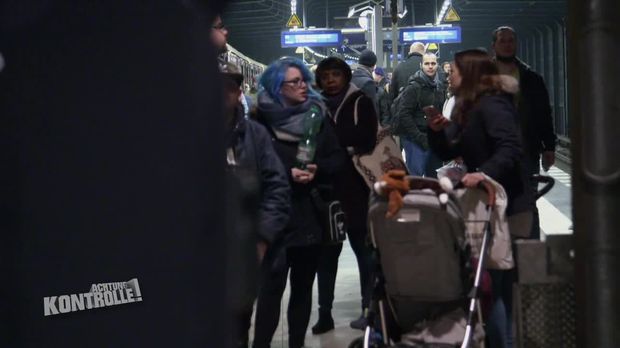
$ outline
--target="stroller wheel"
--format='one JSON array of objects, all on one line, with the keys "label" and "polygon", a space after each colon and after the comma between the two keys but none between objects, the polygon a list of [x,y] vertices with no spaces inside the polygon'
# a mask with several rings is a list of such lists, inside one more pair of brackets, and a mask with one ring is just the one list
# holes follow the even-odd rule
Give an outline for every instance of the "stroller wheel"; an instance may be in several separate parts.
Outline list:
[{"label": "stroller wheel", "polygon": [[348,348],[363,348],[364,344],[364,338],[363,336],[354,340],[349,344]]},{"label": "stroller wheel", "polygon": [[[352,341],[348,346],[348,348],[364,348],[364,336],[362,336]],[[379,340],[371,340],[369,347],[372,348],[385,348],[386,346]]]}]

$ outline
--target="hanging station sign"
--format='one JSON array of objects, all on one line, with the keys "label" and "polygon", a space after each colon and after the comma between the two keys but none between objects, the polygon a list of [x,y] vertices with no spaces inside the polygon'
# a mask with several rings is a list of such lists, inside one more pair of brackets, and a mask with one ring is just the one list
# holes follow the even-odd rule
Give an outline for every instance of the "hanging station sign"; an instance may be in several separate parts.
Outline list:
[{"label": "hanging station sign", "polygon": [[403,28],[400,32],[400,41],[404,43],[418,42],[427,43],[461,43],[461,28],[457,26],[452,26],[450,27],[433,27]]},{"label": "hanging station sign", "polygon": [[286,31],[281,33],[281,47],[285,48],[288,47],[298,47],[302,46],[313,47],[340,47],[342,43],[342,33],[338,30],[299,30],[297,31]]}]

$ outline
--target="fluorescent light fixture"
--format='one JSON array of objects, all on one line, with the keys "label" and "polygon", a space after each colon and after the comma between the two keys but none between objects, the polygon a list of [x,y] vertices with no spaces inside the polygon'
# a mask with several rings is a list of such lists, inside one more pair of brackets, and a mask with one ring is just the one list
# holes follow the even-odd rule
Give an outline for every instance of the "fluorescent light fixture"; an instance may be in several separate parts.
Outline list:
[{"label": "fluorescent light fixture", "polygon": [[327,56],[319,53],[315,51],[309,47],[304,47],[304,49],[305,49],[314,55],[320,58],[327,58]]},{"label": "fluorescent light fixture", "polygon": [[441,22],[451,4],[451,0],[444,0],[441,10],[437,18],[436,19],[435,25],[439,25]]}]

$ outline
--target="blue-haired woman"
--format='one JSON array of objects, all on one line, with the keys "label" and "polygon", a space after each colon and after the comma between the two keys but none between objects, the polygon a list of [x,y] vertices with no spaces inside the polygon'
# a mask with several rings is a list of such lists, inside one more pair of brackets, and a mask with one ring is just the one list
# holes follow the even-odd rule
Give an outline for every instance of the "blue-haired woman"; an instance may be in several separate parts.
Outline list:
[{"label": "blue-haired woman", "polygon": [[[323,226],[311,196],[311,190],[316,187],[326,187],[333,186],[335,174],[339,173],[346,160],[346,154],[340,146],[335,131],[320,95],[312,89],[313,75],[299,59],[285,57],[274,62],[266,69],[260,79],[261,90],[258,97],[257,119],[271,131],[274,141],[274,147],[285,167],[291,184],[291,212],[290,221],[283,234],[280,245],[273,246],[267,253],[264,266],[265,270],[258,298],[255,325],[254,348],[269,347],[279,321],[281,300],[286,284],[289,268],[291,292],[288,308],[289,348],[303,348],[311,311],[313,283],[318,264],[323,233]],[[304,124],[305,114],[313,107],[320,109],[321,127],[316,139],[316,153],[313,161],[302,169],[298,167],[296,159],[298,144],[304,134]]]}]

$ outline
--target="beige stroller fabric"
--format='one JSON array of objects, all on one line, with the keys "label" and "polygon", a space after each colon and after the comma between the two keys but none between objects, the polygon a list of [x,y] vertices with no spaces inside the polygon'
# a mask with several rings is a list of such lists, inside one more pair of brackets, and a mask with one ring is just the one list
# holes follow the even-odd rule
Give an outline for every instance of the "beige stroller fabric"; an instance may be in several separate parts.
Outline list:
[{"label": "beige stroller fabric", "polygon": [[[442,344],[458,346],[462,344],[466,329],[467,322],[465,312],[461,307],[433,321],[420,322],[415,330],[401,336],[401,343],[414,346],[424,344]],[[472,341],[470,347],[479,347],[483,344],[485,335],[481,325],[476,325],[472,337]]]},{"label": "beige stroller fabric", "polygon": [[[503,187],[490,177],[485,175],[486,179],[493,184],[496,190],[496,202],[490,218],[492,235],[489,243],[485,265],[485,268],[505,270],[514,268],[514,263],[509,226],[509,222],[505,214],[507,206],[507,195]],[[473,189],[463,189],[454,191],[459,201],[466,227],[466,238],[472,249],[472,255],[479,255],[481,250],[486,221],[489,217],[486,208],[487,196],[485,191]]]}]

